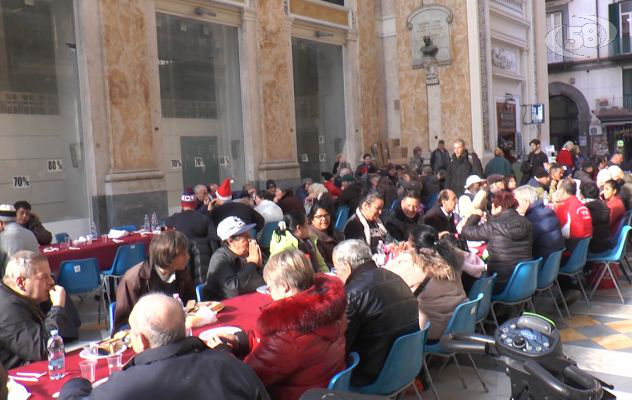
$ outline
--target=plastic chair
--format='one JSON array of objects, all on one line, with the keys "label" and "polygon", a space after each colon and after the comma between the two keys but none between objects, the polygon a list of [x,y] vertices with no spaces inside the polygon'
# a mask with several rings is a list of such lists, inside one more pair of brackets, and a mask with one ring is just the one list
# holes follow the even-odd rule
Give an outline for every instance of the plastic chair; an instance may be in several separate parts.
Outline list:
[{"label": "plastic chair", "polygon": [[348,206],[342,206],[337,209],[335,217],[335,226],[334,226],[336,231],[341,232],[343,231],[347,221],[349,218],[350,211],[350,207]]},{"label": "plastic chair", "polygon": [[621,231],[617,239],[617,245],[612,249],[601,253],[593,254],[588,254],[587,258],[587,262],[602,263],[606,266],[600,273],[598,278],[594,284],[594,287],[589,297],[592,298],[605,274],[606,270],[610,275],[622,303],[625,304],[624,300],[615,276],[612,271],[611,267],[611,263],[620,263],[626,251],[628,235],[632,227],[628,226],[624,226]]},{"label": "plastic chair", "polygon": [[478,279],[474,282],[468,294],[469,300],[476,300],[481,293],[483,296],[477,310],[477,317],[476,324],[479,325],[485,335],[487,334],[483,323],[486,319],[490,311],[493,287],[498,274],[496,272],[491,276],[485,276]]},{"label": "plastic chair", "polygon": [[513,272],[509,281],[502,292],[496,295],[492,295],[491,313],[496,327],[499,326],[494,309],[494,304],[519,305],[523,305],[528,302],[533,310],[533,306],[531,300],[537,288],[537,279],[538,271],[542,261],[541,257],[535,260],[527,261],[518,263]]},{"label": "plastic chair", "polygon": [[[562,266],[560,266],[559,275],[566,276],[573,278],[583,273],[583,267],[585,266],[587,259],[589,243],[592,238],[588,237],[580,240],[577,244],[566,263]],[[581,291],[587,304],[590,306],[589,300],[584,288],[581,277],[578,280]],[[562,297],[562,302],[569,317],[571,316],[568,306],[563,296]],[[560,287],[559,280],[558,281],[558,287]]]},{"label": "plastic chair", "polygon": [[553,301],[556,310],[561,319],[564,319],[553,292],[552,287],[556,284],[563,299],[563,294],[561,289],[557,280],[559,273],[561,260],[564,249],[557,251],[550,254],[538,272],[538,277],[536,293],[548,291]]},{"label": "plastic chair", "polygon": [[[68,295],[91,292],[100,288],[99,279],[99,273],[98,260],[95,258],[86,258],[88,259],[71,260],[63,261],[60,266],[59,273],[57,279],[57,284],[63,287]],[[98,320],[100,323],[101,313],[101,308],[103,305],[105,311],[103,300],[103,296],[100,296],[100,300],[98,314]]]},{"label": "plastic chair", "polygon": [[366,386],[358,387],[350,387],[350,391],[358,393],[378,395],[385,396],[391,398],[396,396],[412,384],[418,398],[422,399],[414,384],[414,380],[420,371],[423,363],[424,353],[424,346],[430,325],[429,321],[423,329],[412,333],[401,336],[395,340],[391,348],[379,375],[374,383]]},{"label": "plastic chair", "polygon": [[109,280],[113,279],[115,284],[114,289],[116,289],[116,283],[125,273],[128,269],[141,262],[145,261],[145,248],[144,243],[140,242],[123,246],[118,247],[112,266],[107,270],[101,271],[101,284],[102,296],[104,289],[108,297],[108,302],[111,303],[110,292],[110,284]]},{"label": "plastic chair", "polygon": [[275,222],[270,222],[265,224],[263,229],[262,231],[261,238],[259,242],[260,246],[266,248],[270,247],[270,244],[274,230],[278,227],[279,222]]},{"label": "plastic chair", "polygon": [[[114,320],[116,305],[116,301],[115,301],[110,304],[108,309],[109,327],[109,334],[111,338],[117,330],[115,330],[114,324]],[[118,330],[129,329],[129,324],[123,324]]]},{"label": "plastic chair", "polygon": [[[478,314],[477,310],[481,302],[484,297],[484,293],[479,293],[476,299],[468,301],[457,306],[450,319],[443,335],[447,335],[453,333],[474,333],[477,321]],[[467,386],[464,380],[461,372],[460,365],[456,357],[456,353],[449,353],[439,342],[435,344],[425,346],[426,355],[434,355],[454,360],[459,375],[463,386],[467,390]],[[440,399],[434,385],[424,356],[424,369],[436,400]],[[467,354],[484,389],[488,393],[487,387],[470,353]]]},{"label": "plastic chair", "polygon": [[196,299],[197,302],[201,302],[204,301],[203,289],[205,285],[206,284],[200,284],[195,287]]},{"label": "plastic chair", "polygon": [[121,226],[114,227],[111,229],[122,231],[134,232],[136,230],[136,226],[132,225],[125,225]]},{"label": "plastic chair", "polygon": [[328,390],[334,390],[344,392],[349,392],[351,374],[353,369],[357,366],[360,360],[359,354],[355,352],[350,352],[347,362],[347,367],[342,371],[333,376],[330,381],[328,385]]},{"label": "plastic chair", "polygon": [[426,209],[427,210],[428,210],[434,206],[437,201],[438,197],[438,193],[433,193],[428,200],[428,202],[424,205]]},{"label": "plastic chair", "polygon": [[400,203],[400,201],[399,199],[395,199],[391,204],[389,208],[389,212],[394,212],[396,208],[397,208]]},{"label": "plastic chair", "polygon": [[57,243],[64,243],[69,236],[69,234],[65,232],[63,232],[55,234],[55,238]]}]

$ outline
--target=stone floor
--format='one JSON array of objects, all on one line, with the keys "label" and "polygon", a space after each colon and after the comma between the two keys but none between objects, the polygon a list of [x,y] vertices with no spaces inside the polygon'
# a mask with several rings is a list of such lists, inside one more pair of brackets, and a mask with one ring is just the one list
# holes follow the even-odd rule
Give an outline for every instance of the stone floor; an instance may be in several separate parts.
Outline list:
[{"label": "stone floor", "polygon": [[[561,320],[548,298],[543,296],[536,301],[536,307],[539,313],[555,320],[562,336],[564,353],[576,362],[584,370],[615,386],[615,393],[618,399],[632,399],[632,329],[632,286],[622,280],[622,291],[626,304],[622,305],[614,289],[597,291],[589,307],[582,299],[571,307],[572,318]],[[442,371],[431,369],[433,379],[442,400],[510,399],[510,385],[508,377],[493,363],[478,360],[482,375],[491,393],[485,393],[472,368],[467,366],[468,362],[460,363],[468,389],[462,387],[454,364],[450,364]],[[74,297],[84,322],[81,328],[81,340],[68,346],[70,350],[80,347],[88,343],[108,336],[106,322],[97,323],[97,303],[92,296],[87,295],[80,298]],[[426,391],[422,393],[423,399],[433,399],[432,391]],[[412,399],[416,397],[410,392],[405,398]]]}]

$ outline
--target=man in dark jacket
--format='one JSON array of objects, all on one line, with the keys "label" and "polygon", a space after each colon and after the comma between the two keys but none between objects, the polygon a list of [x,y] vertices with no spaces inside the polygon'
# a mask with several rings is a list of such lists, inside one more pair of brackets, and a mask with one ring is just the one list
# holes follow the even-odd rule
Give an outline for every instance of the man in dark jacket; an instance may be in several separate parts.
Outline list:
[{"label": "man in dark jacket", "polygon": [[209,265],[204,293],[207,298],[213,300],[221,300],[252,292],[265,283],[259,269],[263,265],[261,251],[255,240],[250,237],[249,232],[255,225],[249,225],[237,217],[228,217],[219,224],[217,231],[223,246],[213,254]]},{"label": "man in dark jacket", "polygon": [[450,189],[455,192],[457,196],[461,196],[464,192],[464,188],[467,178],[472,175],[483,176],[483,170],[481,162],[477,155],[474,153],[469,154],[465,146],[465,142],[461,139],[457,139],[454,143],[454,153],[447,171],[446,184],[446,188]]},{"label": "man in dark jacket", "polygon": [[546,154],[540,150],[540,145],[541,143],[539,139],[534,139],[530,141],[531,153],[527,156],[527,160],[524,161],[521,166],[521,171],[523,175],[520,182],[520,186],[526,184],[533,177],[535,169],[540,167],[544,168],[544,164],[548,162],[548,158]]},{"label": "man in dark jacket", "polygon": [[581,183],[592,183],[596,182],[592,179],[594,168],[594,163],[590,160],[584,160],[581,165],[581,169],[577,170],[574,175],[574,178],[580,180]]},{"label": "man in dark jacket", "polygon": [[397,275],[383,268],[378,268],[372,259],[369,247],[362,240],[346,240],[335,247],[333,254],[333,261],[339,278],[344,282],[348,302],[347,307],[348,324],[346,338],[347,353],[357,352],[362,362],[352,371],[351,382],[352,386],[363,386],[373,383],[381,370],[393,343],[398,337],[419,330],[418,303],[407,284]]},{"label": "man in dark jacket", "polygon": [[265,218],[252,207],[240,202],[230,201],[213,208],[209,214],[209,218],[212,224],[210,235],[216,241],[215,244],[218,248],[221,241],[216,231],[216,228],[220,222],[230,216],[239,218],[247,224],[255,224],[254,228],[260,233],[263,229],[265,222]]},{"label": "man in dark jacket", "polygon": [[422,168],[421,180],[422,184],[421,198],[421,202],[426,205],[432,196],[437,193],[441,190],[440,185],[435,174],[433,172],[431,167],[426,166]]},{"label": "man in dark jacket", "polygon": [[[0,284],[0,363],[7,369],[11,369],[33,362],[47,359],[47,344],[51,330],[58,330],[61,336],[69,323],[64,309],[66,297],[65,290],[60,286],[55,285],[46,257],[29,251],[20,251],[10,258],[7,264],[4,278]],[[50,300],[53,304],[48,314],[43,314],[39,305]]]},{"label": "man in dark jacket", "polygon": [[33,232],[40,246],[41,245],[49,245],[52,241],[52,233],[45,229],[37,215],[31,213],[31,205],[26,201],[17,201],[14,205],[16,212],[16,222],[23,227]]},{"label": "man in dark jacket", "polygon": [[446,231],[452,233],[456,233],[455,215],[454,213],[457,203],[457,198],[455,193],[449,189],[445,189],[440,192],[437,199],[437,203],[424,215],[424,224],[429,225],[436,229],[438,233]]},{"label": "man in dark jacket", "polygon": [[149,294],[138,301],[130,316],[132,347],[137,355],[123,367],[122,371],[113,373],[106,383],[93,389],[91,383],[83,378],[75,378],[70,380],[62,387],[59,398],[67,400],[72,399],[150,399],[154,400],[169,399],[245,399],[263,400],[269,398],[264,386],[252,369],[223,349],[211,349],[197,337],[186,337],[185,314],[180,303],[174,299],[164,294]]},{"label": "man in dark jacket", "polygon": [[437,149],[434,150],[431,154],[430,165],[435,174],[437,172],[440,170],[447,170],[450,164],[450,156],[448,151],[445,147],[445,143],[444,140],[439,140]]},{"label": "man in dark jacket", "polygon": [[535,188],[528,186],[521,186],[514,191],[514,195],[519,204],[517,210],[520,214],[525,216],[532,224],[532,235],[533,239],[532,250],[534,258],[542,257],[545,262],[551,253],[564,249],[565,241],[562,235],[560,223],[554,211],[544,205],[543,201],[539,200]]},{"label": "man in dark jacket", "polygon": [[584,205],[588,208],[592,221],[593,234],[589,244],[589,252],[594,253],[599,253],[610,249],[612,244],[610,238],[610,210],[605,202],[599,197],[599,189],[594,181],[580,184],[580,192],[583,198]]},{"label": "man in dark jacket", "polygon": [[214,241],[212,238],[215,230],[206,214],[195,211],[195,203],[196,199],[194,195],[184,194],[181,197],[181,202],[182,212],[173,214],[165,220],[165,225],[170,228],[174,228],[178,231],[183,233],[188,239],[196,245],[199,255],[200,271],[194,271],[194,278],[195,282],[202,282],[206,279],[206,275],[213,247]]},{"label": "man in dark jacket", "polygon": [[388,232],[393,238],[399,241],[404,241],[408,239],[408,231],[414,226],[423,224],[423,218],[420,213],[422,209],[420,201],[412,191],[407,191],[393,213],[388,216],[385,220],[385,225]]}]

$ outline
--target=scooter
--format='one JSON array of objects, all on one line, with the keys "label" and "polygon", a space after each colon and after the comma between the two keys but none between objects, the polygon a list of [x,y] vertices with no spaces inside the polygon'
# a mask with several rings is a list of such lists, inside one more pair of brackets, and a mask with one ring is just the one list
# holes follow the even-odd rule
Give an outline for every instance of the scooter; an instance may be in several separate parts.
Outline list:
[{"label": "scooter", "polygon": [[614,395],[607,390],[615,388],[596,378],[577,367],[576,363],[563,354],[560,334],[552,321],[538,314],[524,313],[522,316],[508,320],[499,327],[493,337],[475,334],[452,334],[441,337],[441,343],[448,352],[486,355],[506,365],[505,371],[511,381],[511,400],[567,400],[585,400],[616,399]]}]

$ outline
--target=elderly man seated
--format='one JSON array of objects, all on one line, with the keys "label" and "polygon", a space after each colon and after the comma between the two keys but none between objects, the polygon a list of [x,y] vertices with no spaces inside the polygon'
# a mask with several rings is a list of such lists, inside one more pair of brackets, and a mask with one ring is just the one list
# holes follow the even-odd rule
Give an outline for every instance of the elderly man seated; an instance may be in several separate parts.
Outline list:
[{"label": "elderly man seated", "polygon": [[177,294],[184,303],[194,298],[194,287],[191,272],[186,269],[189,260],[188,245],[188,240],[183,233],[175,231],[166,231],[151,240],[149,251],[149,260],[140,263],[128,270],[123,277],[117,289],[116,297],[115,326],[119,327],[126,322],[131,311],[136,302],[144,295],[151,292],[160,292],[170,295]]},{"label": "elderly man seated", "polygon": [[14,205],[16,212],[16,222],[24,228],[30,230],[35,236],[40,246],[41,245],[49,245],[52,241],[52,233],[45,229],[37,215],[33,214],[31,211],[31,205],[26,201],[17,201]]},{"label": "elderly man seated", "polygon": [[263,385],[252,369],[226,351],[210,349],[197,337],[186,337],[185,316],[182,306],[178,301],[164,294],[154,293],[142,297],[135,305],[130,317],[132,349],[138,354],[125,365],[122,371],[113,373],[106,383],[93,389],[89,381],[82,378],[74,378],[63,385],[59,399],[184,399],[190,400],[201,399],[270,399]]},{"label": "elderly man seated", "polygon": [[[47,342],[50,337],[50,330],[57,330],[63,335],[64,330],[69,323],[64,309],[66,295],[63,288],[54,284],[48,262],[45,256],[28,251],[20,251],[10,258],[6,268],[5,275],[0,286],[0,363],[7,369],[15,368],[34,361],[47,360]],[[39,305],[50,300],[53,305],[47,314],[43,314]]]},{"label": "elderly man seated", "polygon": [[371,384],[377,379],[394,341],[400,336],[419,330],[419,316],[417,300],[403,279],[387,269],[377,267],[371,256],[370,247],[362,240],[355,239],[344,241],[336,246],[333,253],[333,260],[337,275],[345,285],[348,325],[346,336],[346,353],[355,352],[359,354],[361,362],[353,371],[351,381],[352,386],[363,386]]}]

